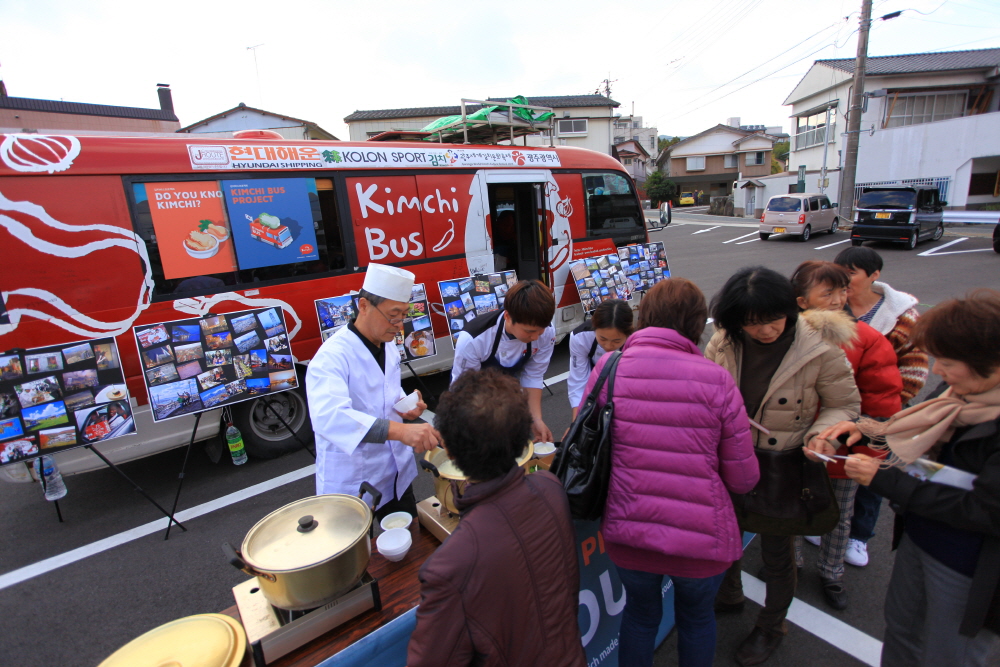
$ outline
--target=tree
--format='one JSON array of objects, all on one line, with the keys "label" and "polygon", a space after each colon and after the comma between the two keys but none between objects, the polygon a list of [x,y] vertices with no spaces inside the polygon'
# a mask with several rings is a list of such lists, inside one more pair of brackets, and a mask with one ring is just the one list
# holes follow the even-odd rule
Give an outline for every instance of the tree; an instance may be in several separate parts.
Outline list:
[{"label": "tree", "polygon": [[785,172],[785,164],[788,158],[790,147],[790,141],[782,141],[774,143],[772,150],[772,155],[771,174]]},{"label": "tree", "polygon": [[645,188],[647,195],[652,201],[661,202],[671,199],[677,193],[677,187],[675,183],[664,176],[661,172],[657,171],[652,173],[647,179],[645,183]]},{"label": "tree", "polygon": [[658,152],[661,153],[667,148],[681,141],[681,137],[673,137],[669,139],[662,138],[658,140]]}]

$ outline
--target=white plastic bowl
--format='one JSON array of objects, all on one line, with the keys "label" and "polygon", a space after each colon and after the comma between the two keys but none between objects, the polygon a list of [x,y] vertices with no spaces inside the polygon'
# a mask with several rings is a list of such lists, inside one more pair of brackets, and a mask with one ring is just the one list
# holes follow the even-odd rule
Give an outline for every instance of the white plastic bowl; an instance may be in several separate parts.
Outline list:
[{"label": "white plastic bowl", "polygon": [[385,531],[376,540],[377,549],[387,560],[395,562],[403,559],[408,551],[412,543],[412,537],[408,529],[404,528],[397,528]]},{"label": "white plastic bowl", "polygon": [[408,512],[402,511],[392,513],[384,517],[380,522],[380,526],[384,532],[385,531],[402,528],[408,528],[411,524],[413,518]]}]

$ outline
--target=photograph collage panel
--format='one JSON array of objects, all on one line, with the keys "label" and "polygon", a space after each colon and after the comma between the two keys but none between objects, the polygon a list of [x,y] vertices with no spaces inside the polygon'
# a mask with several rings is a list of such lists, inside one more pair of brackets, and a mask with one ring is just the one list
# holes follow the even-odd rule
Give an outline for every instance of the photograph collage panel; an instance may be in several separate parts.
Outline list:
[{"label": "photograph collage panel", "polygon": [[637,283],[626,276],[622,261],[617,253],[575,260],[570,265],[570,270],[576,285],[584,311],[590,313],[603,301],[614,299],[629,300],[637,288]]},{"label": "photograph collage panel", "polygon": [[653,243],[630,245],[618,249],[619,258],[621,259],[623,271],[637,287],[641,291],[646,291],[658,282],[670,277],[665,250],[662,242],[653,242]]},{"label": "photograph collage panel", "polygon": [[[0,354],[0,466],[75,447],[86,446],[136,432],[115,338],[105,338]],[[150,334],[151,346],[156,334]]]},{"label": "photograph collage panel", "polygon": [[[408,310],[404,315],[403,330],[396,335],[395,344],[403,362],[436,355],[436,345],[424,283],[413,284]],[[338,330],[345,326],[358,315],[357,293],[315,300],[322,341],[325,341]]]},{"label": "photograph collage panel", "polygon": [[153,418],[158,421],[195,413],[246,400],[256,396],[296,388],[298,383],[282,310],[276,308],[264,308],[134,327],[135,340],[139,350]]},{"label": "photograph collage panel", "polygon": [[453,345],[457,342],[458,336],[467,324],[478,316],[502,309],[507,291],[518,282],[515,271],[503,271],[439,282],[439,289]]}]

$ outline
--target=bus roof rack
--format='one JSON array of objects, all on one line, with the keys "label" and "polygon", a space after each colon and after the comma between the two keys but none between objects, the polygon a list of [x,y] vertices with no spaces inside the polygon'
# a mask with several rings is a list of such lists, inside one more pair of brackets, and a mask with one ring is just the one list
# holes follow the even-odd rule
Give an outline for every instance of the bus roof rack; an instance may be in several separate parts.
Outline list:
[{"label": "bus roof rack", "polygon": [[[370,137],[368,141],[433,141],[441,143],[482,144],[496,144],[507,139],[513,144],[515,138],[538,134],[548,129],[549,144],[554,146],[553,120],[555,115],[552,108],[529,104],[527,99],[521,95],[502,103],[487,100],[461,99],[461,114],[438,118],[420,130],[386,131]],[[469,104],[480,105],[480,108],[470,113],[468,109]]]}]

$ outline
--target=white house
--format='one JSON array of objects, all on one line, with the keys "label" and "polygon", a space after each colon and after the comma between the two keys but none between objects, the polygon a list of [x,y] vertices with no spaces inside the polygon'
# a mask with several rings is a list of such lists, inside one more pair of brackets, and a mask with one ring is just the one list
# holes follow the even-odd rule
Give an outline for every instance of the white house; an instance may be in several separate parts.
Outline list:
[{"label": "white house", "polygon": [[[864,185],[922,183],[939,185],[950,209],[973,209],[1000,203],[1000,113],[1000,49],[974,50],[873,57],[867,59],[865,86],[865,109],[862,114],[856,180],[858,193]],[[846,139],[845,114],[850,107],[855,59],[817,60],[783,103],[793,107],[789,170],[806,167],[806,191],[821,190],[820,176],[826,144],[827,192],[833,200],[839,198],[839,179]],[[794,190],[798,176],[793,172],[756,179],[764,184],[765,198]]]},{"label": "white house", "polygon": [[[600,95],[574,95],[570,96],[548,96],[528,97],[529,104],[552,108],[555,113],[555,144],[581,147],[609,154],[614,144],[614,109],[620,106],[618,102]],[[447,106],[370,110],[358,110],[343,119],[348,126],[351,141],[364,141],[383,132],[396,131],[417,131],[441,117],[461,114],[461,106]],[[547,133],[543,135],[533,135],[523,138],[527,145],[549,145],[550,139]],[[466,108],[467,114],[479,110],[481,106],[469,104]],[[511,98],[488,98],[489,102],[502,103]]]},{"label": "white house", "polygon": [[177,130],[181,133],[192,133],[220,137],[231,137],[232,131],[264,129],[276,131],[288,140],[338,140],[335,136],[313,122],[300,119],[286,115],[249,107],[242,102],[237,106]]}]

